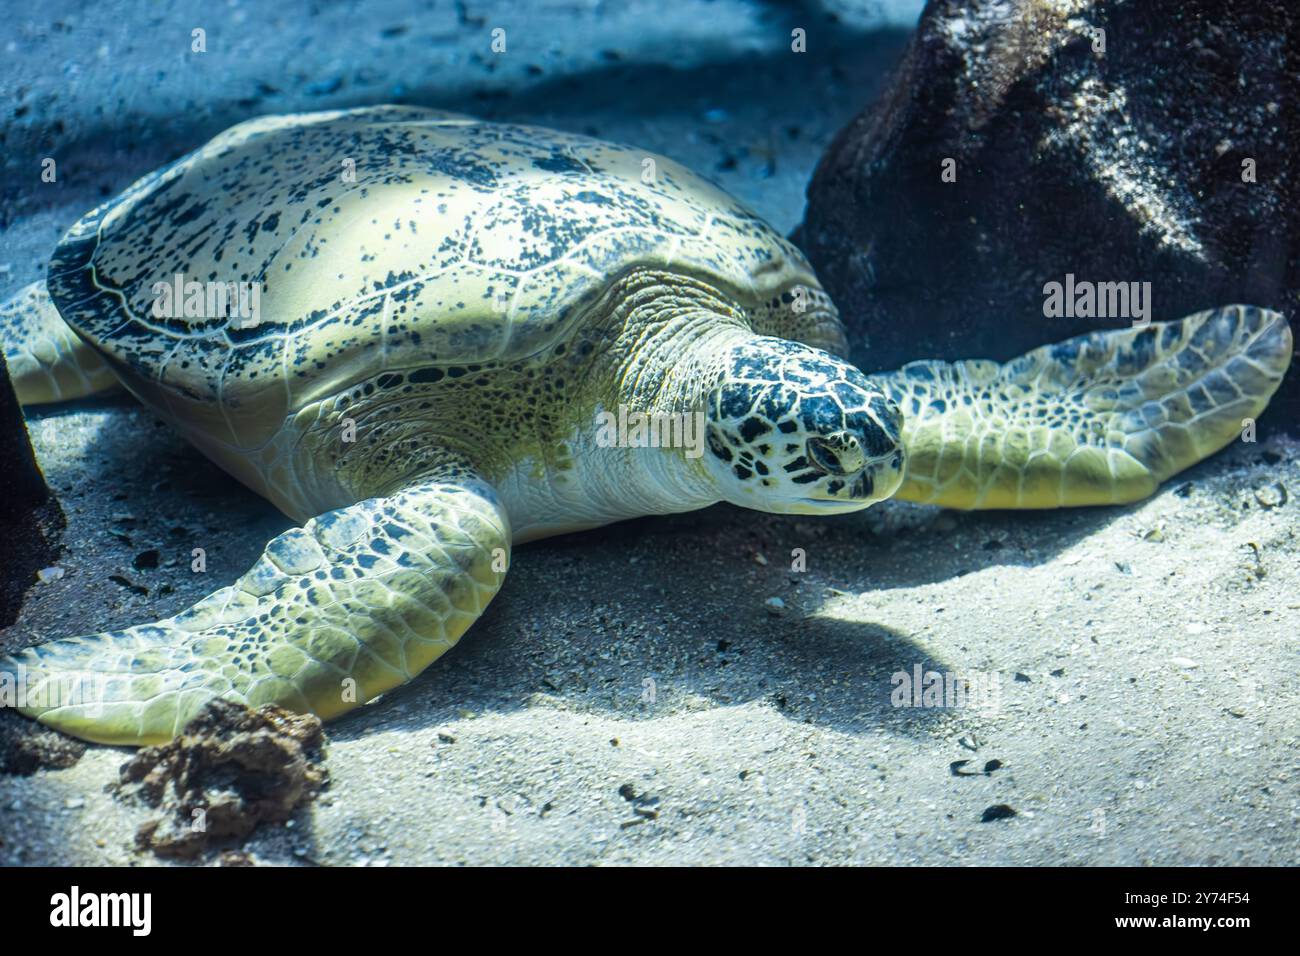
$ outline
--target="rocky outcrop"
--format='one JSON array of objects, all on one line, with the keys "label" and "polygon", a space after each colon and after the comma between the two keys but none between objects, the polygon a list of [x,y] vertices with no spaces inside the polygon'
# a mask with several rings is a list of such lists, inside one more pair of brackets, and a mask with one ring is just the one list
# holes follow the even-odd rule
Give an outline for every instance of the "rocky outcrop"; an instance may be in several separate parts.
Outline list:
[{"label": "rocky outcrop", "polygon": [[213,700],[195,717],[178,737],[165,745],[143,748],[121,768],[118,795],[164,811],[163,816],[145,823],[137,832],[137,846],[167,857],[194,858],[208,848],[245,838],[262,822],[280,822],[289,819],[300,804],[313,798],[327,784],[328,776],[322,764],[325,738],[319,717],[291,713],[273,705],[265,705],[255,711],[230,701]]},{"label": "rocky outcrop", "polygon": [[[1300,328],[1300,7],[1276,2],[1201,0],[930,0],[895,76],[879,98],[841,132],[822,160],[810,187],[805,221],[796,234],[853,331],[855,361],[871,371],[919,358],[1011,357],[1037,345],[1143,318],[1172,319],[1212,306],[1243,302],[1280,309]],[[1049,283],[1118,283],[1145,300],[1103,296],[1114,308],[1051,309]],[[1267,414],[1274,424],[1300,422],[1300,375],[1290,374]]]},{"label": "rocky outcrop", "polygon": [[0,628],[12,624],[17,617],[25,592],[36,580],[38,571],[50,565],[57,552],[57,541],[63,527],[63,513],[51,495],[34,457],[22,414],[2,356],[0,356],[0,542]]}]

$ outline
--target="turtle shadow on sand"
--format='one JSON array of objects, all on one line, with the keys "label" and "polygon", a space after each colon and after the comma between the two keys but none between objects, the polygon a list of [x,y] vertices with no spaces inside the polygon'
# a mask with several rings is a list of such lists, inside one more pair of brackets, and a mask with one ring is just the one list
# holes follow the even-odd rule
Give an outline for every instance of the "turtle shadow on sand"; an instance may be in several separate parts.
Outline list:
[{"label": "turtle shadow on sand", "polygon": [[[335,739],[359,739],[380,730],[430,730],[470,713],[518,711],[539,695],[555,699],[564,709],[633,721],[679,713],[704,701],[717,708],[761,701],[788,718],[853,734],[883,730],[905,737],[949,736],[964,715],[951,710],[893,706],[893,676],[915,669],[958,675],[966,668],[960,661],[941,659],[883,621],[845,620],[826,607],[834,591],[868,591],[935,582],[996,564],[1034,565],[1094,532],[1123,512],[1118,507],[1035,514],[987,512],[958,515],[956,521],[979,528],[979,540],[1035,539],[1032,555],[1013,544],[965,550],[958,569],[951,569],[952,537],[927,526],[950,512],[898,505],[924,517],[926,525],[893,535],[870,533],[864,516],[809,519],[756,513],[724,505],[689,514],[636,520],[535,543],[515,550],[508,584],[460,644],[415,680],[329,726]],[[801,546],[807,554],[807,573],[792,572],[777,556]],[[658,701],[647,707],[643,694],[647,678],[653,681]],[[785,608],[775,614],[764,601],[779,594]]]},{"label": "turtle shadow on sand", "polygon": [[[768,619],[761,609],[742,622],[749,632],[742,640],[719,638],[717,628],[672,625],[638,639],[626,635],[643,631],[647,619],[665,608],[629,603],[642,600],[634,584],[620,595],[618,586],[606,588],[621,615],[611,619],[602,607],[564,617],[570,648],[556,655],[553,646],[533,642],[535,622],[546,616],[526,590],[502,595],[458,646],[420,676],[331,724],[328,731],[335,740],[359,740],[380,730],[431,731],[464,716],[528,709],[539,696],[548,697],[564,711],[633,722],[701,710],[763,702],[790,720],[857,733],[883,728],[899,736],[928,737],[953,713],[934,709],[896,708],[890,704],[891,674],[911,671],[915,662],[928,671],[952,672],[955,668],[888,627],[810,615],[800,620]],[[522,561],[515,565],[515,574],[532,578]],[[607,652],[611,642],[620,649],[617,661]],[[646,686],[654,686],[654,699],[647,701]]]}]

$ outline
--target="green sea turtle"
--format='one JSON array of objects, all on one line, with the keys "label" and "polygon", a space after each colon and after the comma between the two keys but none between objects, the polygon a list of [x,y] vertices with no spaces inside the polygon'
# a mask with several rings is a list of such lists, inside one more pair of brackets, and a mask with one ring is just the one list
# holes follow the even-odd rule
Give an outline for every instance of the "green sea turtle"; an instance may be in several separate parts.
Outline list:
[{"label": "green sea turtle", "polygon": [[[25,403],[78,397],[119,381],[222,467],[302,524],[274,538],[247,574],[184,612],[160,622],[41,644],[0,662],[21,684],[20,710],[70,734],[105,743],[147,743],[169,739],[211,698],[338,715],[415,676],[468,630],[502,584],[512,544],[641,515],[688,511],[723,501],[771,512],[828,515],[854,511],[891,496],[964,508],[1040,508],[1133,501],[1234,438],[1265,406],[1289,363],[1292,336],[1282,315],[1235,305],[1166,324],[1098,333],[1037,350],[1006,364],[915,362],[892,374],[866,375],[841,359],[847,342],[836,312],[801,253],[738,202],[670,159],[576,135],[393,106],[259,119],[238,125],[82,217],[55,248],[45,285],[30,287],[0,310],[0,328],[15,386]],[[256,314],[235,315],[212,290],[233,283],[256,288]],[[639,422],[639,435],[607,432],[611,420]]]}]

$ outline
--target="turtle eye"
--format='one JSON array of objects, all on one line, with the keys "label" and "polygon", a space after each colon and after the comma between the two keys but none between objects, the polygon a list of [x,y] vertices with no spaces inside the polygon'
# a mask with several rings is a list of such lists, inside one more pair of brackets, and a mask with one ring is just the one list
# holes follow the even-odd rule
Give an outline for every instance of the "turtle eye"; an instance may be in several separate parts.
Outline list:
[{"label": "turtle eye", "polygon": [[830,475],[849,475],[858,473],[865,466],[865,456],[861,442],[854,434],[838,433],[831,436],[813,436],[806,442],[806,454],[815,467]]},{"label": "turtle eye", "polygon": [[838,459],[825,440],[819,437],[814,437],[808,440],[806,447],[806,454],[811,463],[820,470],[828,474],[845,474]]}]

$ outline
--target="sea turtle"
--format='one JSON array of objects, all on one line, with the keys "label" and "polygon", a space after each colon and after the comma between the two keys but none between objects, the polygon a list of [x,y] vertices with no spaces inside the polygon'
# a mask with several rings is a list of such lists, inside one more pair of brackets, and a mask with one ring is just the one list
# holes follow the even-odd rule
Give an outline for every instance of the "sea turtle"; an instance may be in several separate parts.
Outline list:
[{"label": "sea turtle", "polygon": [[[1240,305],[1200,313],[1177,322],[1101,332],[1036,350],[1006,364],[915,362],[894,373],[866,375],[842,359],[847,343],[835,309],[799,251],[733,198],[670,159],[581,136],[398,105],[262,118],[240,124],[86,214],[56,246],[44,285],[30,287],[0,310],[7,361],[23,402],[81,397],[117,380],[222,467],[302,524],[275,537],[245,576],[176,616],[155,623],[33,646],[0,663],[23,692],[19,710],[89,741],[138,744],[168,740],[211,698],[278,704],[332,718],[410,679],[458,641],[502,585],[512,544],[641,515],[689,511],[722,501],[771,512],[833,516],[894,496],[962,508],[1043,508],[1133,501],[1234,438],[1265,406],[1290,361],[1291,331],[1280,314]],[[256,288],[256,314],[232,315],[213,288]]]}]

